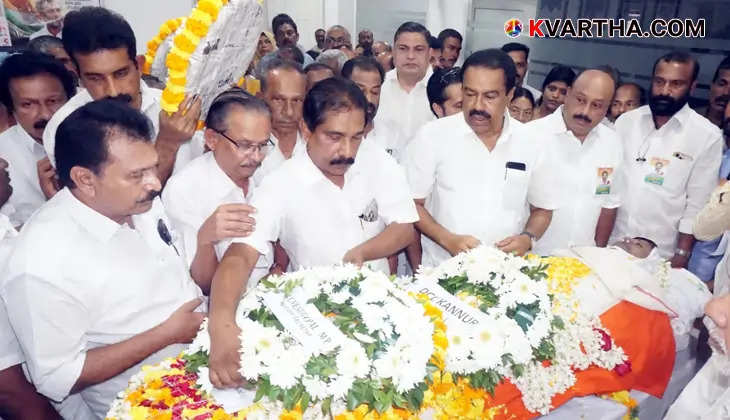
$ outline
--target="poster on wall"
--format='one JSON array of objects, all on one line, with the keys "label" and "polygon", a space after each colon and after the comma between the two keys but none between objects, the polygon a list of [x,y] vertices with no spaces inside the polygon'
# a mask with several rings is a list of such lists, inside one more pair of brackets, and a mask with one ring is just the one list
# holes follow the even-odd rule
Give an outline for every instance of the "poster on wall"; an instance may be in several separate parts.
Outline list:
[{"label": "poster on wall", "polygon": [[4,5],[0,2],[0,47],[7,47],[11,46],[11,42],[7,18],[6,18]]},{"label": "poster on wall", "polygon": [[25,44],[28,40],[43,35],[61,36],[63,19],[68,11],[75,10],[85,6],[101,6],[101,0],[2,0],[5,12],[9,34],[13,45],[18,46]]}]

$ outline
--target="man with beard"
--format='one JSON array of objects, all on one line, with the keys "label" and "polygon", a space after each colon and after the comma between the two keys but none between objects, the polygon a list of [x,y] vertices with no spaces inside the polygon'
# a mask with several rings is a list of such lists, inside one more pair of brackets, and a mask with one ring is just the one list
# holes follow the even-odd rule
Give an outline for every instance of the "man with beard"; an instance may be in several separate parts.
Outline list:
[{"label": "man with beard", "polygon": [[143,113],[152,121],[155,135],[155,147],[159,156],[159,175],[163,186],[175,166],[181,167],[193,157],[194,143],[190,141],[196,130],[200,114],[201,100],[193,97],[186,98],[177,112],[171,114],[161,111],[160,105],[161,91],[147,86],[141,79],[141,68],[145,58],[136,55],[136,39],[130,25],[121,16],[102,7],[85,7],[66,15],[63,36],[64,47],[78,68],[80,81],[85,88],[67,102],[51,119],[43,135],[43,144],[50,159],[54,163],[54,150],[56,130],[63,120],[76,109],[89,102],[106,98],[115,98]]},{"label": "man with beard", "polygon": [[118,101],[106,99],[84,105],[67,117],[58,129],[56,146],[58,174],[62,189],[36,212],[19,235],[2,275],[5,280],[3,298],[11,325],[24,352],[30,376],[39,393],[56,402],[79,394],[97,418],[103,418],[116,394],[126,387],[131,376],[143,365],[158,363],[165,358],[177,356],[195,336],[205,315],[193,311],[202,303],[200,289],[190,278],[184,260],[177,252],[185,252],[181,243],[176,241],[158,196],[161,187],[156,168],[158,161],[149,120],[138,111]]},{"label": "man with beard", "polygon": [[326,31],[320,28],[315,31],[315,35],[316,45],[306,53],[313,59],[316,60],[317,56],[323,51]]},{"label": "man with beard", "polygon": [[58,62],[49,56],[33,52],[24,52],[7,57],[0,67],[0,99],[18,123],[0,134],[0,157],[7,161],[13,194],[0,211],[9,217],[14,226],[20,226],[55,192],[54,175],[43,146],[43,131],[51,118],[76,92],[74,77]]},{"label": "man with beard", "polygon": [[615,185],[615,180],[619,178],[622,171],[623,155],[620,139],[614,130],[601,123],[609,108],[614,94],[615,86],[612,76],[602,70],[590,69],[582,72],[569,89],[564,103],[553,113],[541,119],[529,122],[524,128],[531,133],[528,137],[534,141],[548,142],[558,161],[561,190],[567,193],[560,208],[555,210],[550,224],[543,237],[536,243],[535,252],[546,256],[559,249],[566,249],[572,246],[606,246],[614,225],[617,209],[621,203],[621,196]]},{"label": "man with beard", "polygon": [[[649,104],[624,114],[616,122],[616,130],[624,142],[624,160],[625,174],[620,185],[623,203],[618,212],[612,241],[637,236],[652,238],[657,244],[659,255],[670,260],[674,268],[686,267],[694,242],[692,227],[695,218],[716,185],[722,152],[722,137],[719,129],[688,106],[687,101],[695,86],[700,66],[692,56],[682,52],[672,52],[658,59],[654,65]],[[662,168],[661,173],[655,170],[660,163]]]},{"label": "man with beard", "polygon": [[436,120],[422,127],[407,149],[405,165],[412,193],[421,219],[416,225],[423,235],[423,265],[435,266],[452,256],[475,247],[481,243],[521,255],[532,249],[534,241],[540,238],[550,223],[553,210],[558,207],[559,187],[548,156],[549,141],[540,142],[524,133],[522,124],[510,117],[506,110],[514,91],[516,80],[516,69],[513,61],[506,53],[495,48],[476,52],[467,58],[462,69],[463,104],[461,113]]},{"label": "man with beard", "polygon": [[413,223],[418,219],[402,169],[378,146],[362,140],[368,123],[366,98],[355,84],[342,78],[331,78],[317,83],[307,95],[304,105],[302,132],[307,142],[307,151],[294,157],[264,179],[251,203],[256,209],[256,229],[250,236],[233,240],[216,271],[212,286],[209,328],[211,340],[210,361],[210,380],[215,387],[234,387],[241,384],[240,365],[240,332],[234,320],[235,311],[248,279],[260,255],[264,254],[270,243],[278,240],[291,258],[295,268],[336,264],[341,262],[370,265],[374,269],[387,271],[386,257],[405,247],[413,236]]},{"label": "man with beard", "polygon": [[462,47],[463,39],[462,35],[455,29],[448,28],[443,30],[439,33],[438,38],[442,46],[442,52],[439,67],[443,69],[449,69],[455,66],[459,58]]},{"label": "man with beard", "polygon": [[358,33],[358,44],[363,47],[363,55],[369,57],[373,56],[373,45],[374,37],[372,31],[368,29],[364,29]]},{"label": "man with beard", "polygon": [[[195,159],[181,171],[171,177],[162,195],[163,202],[173,225],[181,234],[191,275],[201,287],[205,293],[209,293],[209,285],[219,261],[225,250],[218,245],[225,239],[247,236],[254,229],[255,221],[250,215],[256,211],[246,204],[254,194],[253,174],[258,169],[265,157],[275,147],[271,139],[271,112],[263,101],[250,95],[237,87],[219,95],[212,104],[206,118],[205,141],[210,151]],[[267,273],[271,263],[262,258],[258,268],[251,276],[249,286],[253,287]]]},{"label": "man with beard", "polygon": [[726,105],[730,102],[730,56],[723,59],[716,69],[710,88],[708,104],[705,110],[697,110],[714,124],[722,129],[723,117]]}]

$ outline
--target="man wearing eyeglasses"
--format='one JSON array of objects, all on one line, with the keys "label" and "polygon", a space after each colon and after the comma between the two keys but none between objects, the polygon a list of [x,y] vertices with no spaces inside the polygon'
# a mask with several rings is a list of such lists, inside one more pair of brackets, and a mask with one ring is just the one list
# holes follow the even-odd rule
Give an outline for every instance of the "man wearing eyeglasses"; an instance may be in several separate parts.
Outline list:
[{"label": "man wearing eyeglasses", "polygon": [[696,85],[699,65],[691,55],[680,52],[673,52],[659,58],[654,65],[649,104],[623,114],[616,121],[615,129],[623,140],[624,151],[625,185],[621,186],[624,201],[618,211],[612,242],[621,238],[638,236],[654,238],[661,257],[671,259],[673,268],[683,268],[687,266],[695,239],[691,232],[695,218],[716,185],[722,154],[722,138],[720,129],[688,107],[687,101]]},{"label": "man wearing eyeglasses", "polygon": [[[256,210],[247,204],[254,193],[253,175],[274,146],[271,140],[271,114],[265,102],[235,88],[220,94],[213,102],[206,118],[205,143],[211,151],[197,158],[170,179],[163,193],[163,201],[175,230],[181,233],[186,252],[186,258],[192,277],[199,282],[204,292],[208,294],[211,279],[226,248],[220,242],[226,239],[248,236],[256,227],[252,214]],[[254,286],[260,278],[267,274],[271,255],[270,251],[257,264],[249,281],[249,287]]]}]

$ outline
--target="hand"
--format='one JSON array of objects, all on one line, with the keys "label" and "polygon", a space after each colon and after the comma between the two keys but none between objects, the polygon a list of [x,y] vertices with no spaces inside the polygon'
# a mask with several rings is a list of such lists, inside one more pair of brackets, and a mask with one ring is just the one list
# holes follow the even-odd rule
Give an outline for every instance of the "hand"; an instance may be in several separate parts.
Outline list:
[{"label": "hand", "polygon": [[236,388],[246,383],[239,371],[240,367],[240,338],[241,330],[234,322],[230,322],[219,325],[215,322],[211,320],[209,331],[211,340],[209,360],[209,370],[211,383],[217,388]]},{"label": "hand", "polygon": [[198,245],[212,245],[222,240],[230,238],[247,237],[255,230],[256,220],[249,215],[256,212],[255,208],[246,204],[226,204],[218,207],[205,221],[199,230],[198,235]]},{"label": "hand", "polygon": [[528,252],[532,247],[532,241],[529,236],[524,234],[517,235],[511,236],[500,241],[495,244],[497,248],[506,253],[513,253],[519,256],[522,256]]},{"label": "hand", "polygon": [[674,268],[686,268],[687,265],[689,260],[689,255],[683,256],[676,254],[675,254],[670,261],[671,263],[671,267]]},{"label": "hand", "polygon": [[475,248],[482,243],[476,238],[470,235],[452,235],[447,241],[445,245],[446,250],[453,256],[454,256],[462,252],[465,252],[471,249]]},{"label": "hand", "polygon": [[60,187],[57,175],[55,169],[50,162],[49,158],[47,157],[37,162],[37,172],[41,189],[48,200],[59,191]]},{"label": "hand", "polygon": [[4,205],[9,199],[12,194],[13,190],[12,186],[10,184],[11,179],[7,170],[8,166],[8,162],[0,157],[0,206]]},{"label": "hand", "polygon": [[359,246],[351,249],[344,255],[343,260],[344,263],[350,263],[360,267],[364,264],[364,256]]},{"label": "hand", "polygon": [[185,303],[181,306],[165,321],[160,325],[163,329],[164,333],[168,335],[170,344],[182,344],[192,342],[198,332],[199,327],[206,315],[205,313],[197,312],[193,312],[202,302],[201,298],[196,298]]},{"label": "hand", "polygon": [[170,115],[164,110],[159,113],[159,132],[157,140],[177,148],[183,143],[191,139],[197,128],[199,118],[200,120],[202,102],[200,98],[196,96],[187,96],[179,106],[178,111]]},{"label": "hand", "polygon": [[270,268],[269,273],[269,275],[273,275],[280,276],[284,274],[285,273],[285,269],[281,267],[278,263],[275,262]]},{"label": "hand", "polygon": [[714,321],[726,344],[726,349],[730,350],[730,331],[727,330],[730,326],[730,295],[725,295],[714,298],[707,303],[705,307],[705,314],[709,316]]}]

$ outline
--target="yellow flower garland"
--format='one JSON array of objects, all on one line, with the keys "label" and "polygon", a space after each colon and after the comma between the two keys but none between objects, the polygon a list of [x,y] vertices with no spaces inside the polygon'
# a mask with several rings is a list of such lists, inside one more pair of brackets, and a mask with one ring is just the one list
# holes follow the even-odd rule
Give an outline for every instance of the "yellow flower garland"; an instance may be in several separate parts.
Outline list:
[{"label": "yellow flower garland", "polygon": [[144,74],[150,75],[151,68],[160,45],[184,23],[185,19],[186,18],[180,17],[179,18],[171,19],[162,24],[158,33],[154,38],[147,43],[147,51],[144,56],[145,62],[142,70]]}]

